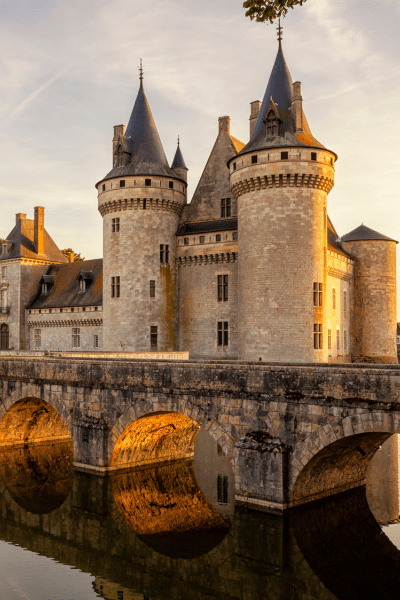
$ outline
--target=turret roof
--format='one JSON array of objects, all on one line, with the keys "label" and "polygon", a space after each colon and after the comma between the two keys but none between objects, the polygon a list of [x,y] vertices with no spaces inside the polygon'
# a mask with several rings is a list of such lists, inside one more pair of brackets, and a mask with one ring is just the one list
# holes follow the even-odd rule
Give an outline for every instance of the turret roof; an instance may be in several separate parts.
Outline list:
[{"label": "turret roof", "polygon": [[[302,114],[302,120],[303,132],[295,132],[294,120],[292,115],[293,87],[293,82],[283,53],[281,41],[279,41],[279,48],[263,99],[255,126],[250,140],[240,153],[243,154],[251,151],[282,146],[310,146],[324,148],[322,144],[314,138],[312,134],[303,111]],[[278,109],[282,122],[280,127],[279,136],[266,136],[266,128],[265,124],[266,114],[271,98]]]},{"label": "turret roof", "polygon": [[155,175],[171,177],[176,177],[176,174],[170,169],[146,96],[141,78],[138,94],[125,133],[124,137],[129,139],[132,154],[130,163],[119,168],[115,163],[113,168],[103,179],[132,175]]},{"label": "turret roof", "polygon": [[341,242],[354,241],[362,241],[374,240],[393,241],[397,243],[397,241],[382,234],[362,224],[358,227],[347,234],[341,237]]},{"label": "turret roof", "polygon": [[187,168],[180,148],[179,142],[178,140],[178,144],[176,152],[172,163],[171,166],[172,169],[178,168],[182,168],[188,170]]}]

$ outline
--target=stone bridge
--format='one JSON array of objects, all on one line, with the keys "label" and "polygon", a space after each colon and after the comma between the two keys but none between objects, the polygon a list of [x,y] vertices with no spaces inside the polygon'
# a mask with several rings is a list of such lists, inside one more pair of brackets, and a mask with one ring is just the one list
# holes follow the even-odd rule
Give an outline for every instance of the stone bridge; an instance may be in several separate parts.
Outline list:
[{"label": "stone bridge", "polygon": [[105,473],[141,464],[161,462],[193,455],[194,439],[200,426],[208,430],[231,462],[235,476],[236,497],[240,501],[272,509],[281,510],[363,485],[368,464],[380,445],[394,433],[400,433],[400,368],[396,366],[225,362],[127,360],[91,357],[85,358],[63,357],[4,357],[0,359],[0,445],[14,445],[53,440],[73,439],[74,466],[94,472]]}]

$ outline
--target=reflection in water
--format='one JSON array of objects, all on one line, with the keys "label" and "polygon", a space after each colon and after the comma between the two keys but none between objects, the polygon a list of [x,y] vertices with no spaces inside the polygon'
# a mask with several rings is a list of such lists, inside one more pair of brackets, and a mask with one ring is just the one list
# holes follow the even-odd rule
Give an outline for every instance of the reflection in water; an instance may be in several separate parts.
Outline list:
[{"label": "reflection in water", "polygon": [[311,567],[325,585],[329,589],[341,600],[391,599],[398,598],[400,594],[400,552],[383,533],[371,512],[366,497],[365,488],[359,487],[347,493],[301,507],[292,515],[293,526],[297,542],[301,551]]},{"label": "reflection in water", "polygon": [[72,440],[62,442],[46,443],[32,443],[24,446],[1,448],[0,453],[0,475],[10,494],[20,507],[34,514],[46,514],[52,512],[63,503],[71,491],[73,483],[73,449]]}]

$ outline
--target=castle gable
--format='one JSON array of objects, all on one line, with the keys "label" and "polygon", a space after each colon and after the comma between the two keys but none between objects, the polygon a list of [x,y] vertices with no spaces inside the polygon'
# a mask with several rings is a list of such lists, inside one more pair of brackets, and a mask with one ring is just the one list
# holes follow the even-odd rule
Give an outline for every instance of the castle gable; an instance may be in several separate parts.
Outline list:
[{"label": "castle gable", "polygon": [[67,258],[61,252],[55,243],[45,229],[43,231],[43,248],[44,252],[39,256],[37,253],[34,242],[34,220],[28,219],[19,219],[14,228],[7,237],[7,242],[10,242],[9,252],[0,254],[0,260],[5,260],[18,258],[33,259],[49,262],[57,262],[62,263],[67,262]]}]

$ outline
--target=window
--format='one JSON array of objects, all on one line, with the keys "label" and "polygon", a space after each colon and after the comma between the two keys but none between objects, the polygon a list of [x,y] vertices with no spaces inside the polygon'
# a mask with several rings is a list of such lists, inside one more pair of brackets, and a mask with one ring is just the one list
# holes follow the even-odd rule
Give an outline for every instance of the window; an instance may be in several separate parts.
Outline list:
[{"label": "window", "polygon": [[267,136],[273,136],[278,135],[278,120],[275,114],[271,109],[267,116],[267,123],[266,121],[267,129]]},{"label": "window", "polygon": [[0,349],[4,350],[5,349],[9,349],[9,326],[6,324],[2,324],[0,327]]},{"label": "window", "polygon": [[344,351],[347,351],[348,347],[348,339],[347,332],[345,329],[344,334]]},{"label": "window", "polygon": [[98,349],[99,347],[99,338],[98,334],[95,334],[93,337],[93,345],[94,349]]},{"label": "window", "polygon": [[[168,264],[169,262],[169,245],[160,244],[160,263],[163,264]],[[187,239],[189,238],[184,238]]]},{"label": "window", "polygon": [[1,290],[1,311],[2,313],[6,313],[7,311],[7,291],[8,290],[5,289]]},{"label": "window", "polygon": [[143,210],[146,210],[146,199],[143,199]]},{"label": "window", "polygon": [[238,238],[238,232],[234,232],[232,238],[233,240],[237,240]]},{"label": "window", "polygon": [[336,308],[336,291],[334,287],[332,290],[332,307],[334,311]]},{"label": "window", "polygon": [[330,160],[330,164],[333,165],[333,159],[331,156]]},{"label": "window", "polygon": [[313,300],[314,306],[322,306],[323,302],[323,292],[322,283],[314,282],[313,287]]},{"label": "window", "polygon": [[338,329],[336,332],[336,345],[338,351],[340,348],[340,332]]},{"label": "window", "polygon": [[82,276],[79,280],[79,287],[80,291],[86,291],[86,281]]},{"label": "window", "polygon": [[229,477],[225,476],[218,475],[217,480],[217,501],[220,503],[224,503],[224,504],[228,503],[228,478]]},{"label": "window", "polygon": [[125,180],[120,180],[120,185],[121,189],[123,187],[125,187]]},{"label": "window", "polygon": [[119,232],[120,230],[120,218],[113,218],[112,221],[111,226],[112,224],[112,233]]},{"label": "window", "polygon": [[251,158],[251,162],[252,164],[256,164],[258,161],[258,157],[257,155],[253,155]]},{"label": "window", "polygon": [[111,277],[111,298],[115,298],[120,297],[120,277],[118,276],[114,276],[116,277]]},{"label": "window", "polygon": [[218,346],[228,346],[229,337],[228,336],[228,322],[218,322],[217,325],[217,336]]},{"label": "window", "polygon": [[150,329],[150,347],[153,348],[153,349],[158,347],[158,335],[157,326],[151,326]]},{"label": "window", "polygon": [[228,301],[228,275],[218,275],[217,278],[218,300],[219,301]]},{"label": "window", "polygon": [[199,239],[201,244],[203,244],[205,240],[205,237],[204,236],[200,236],[200,237]]},{"label": "window", "polygon": [[221,199],[221,218],[225,217],[226,215],[226,199]]},{"label": "window", "polygon": [[218,443],[217,448],[217,455],[220,456],[225,456],[225,455],[221,446]]},{"label": "window", "polygon": [[80,348],[80,328],[73,328],[72,331],[72,348]]},{"label": "window", "polygon": [[281,160],[287,160],[288,158],[288,153],[286,150],[285,152],[281,152]]},{"label": "window", "polygon": [[344,312],[347,312],[347,291],[345,290],[343,294],[343,308]]},{"label": "window", "polygon": [[46,295],[48,293],[48,289],[47,284],[46,282],[42,282],[41,289],[41,293],[42,295]]},{"label": "window", "polygon": [[184,245],[189,245],[189,239],[190,238],[186,237],[184,239]]},{"label": "window", "polygon": [[124,600],[124,592],[120,590],[118,590],[117,593],[117,600]]},{"label": "window", "polygon": [[322,349],[323,345],[323,341],[322,324],[314,324],[314,349]]},{"label": "window", "polygon": [[145,186],[151,186],[151,179],[145,179]]},{"label": "window", "polygon": [[102,190],[104,193],[105,189],[105,184],[103,184],[102,186]]},{"label": "window", "polygon": [[150,280],[150,297],[153,298],[155,297],[155,280]]},{"label": "window", "polygon": [[7,267],[5,266],[6,267],[2,267],[2,277],[5,278],[7,277]]},{"label": "window", "polygon": [[173,181],[169,181],[169,188],[172,189],[173,189],[174,185]]},{"label": "window", "polygon": [[40,349],[41,347],[41,329],[35,329],[35,349]]},{"label": "window", "polygon": [[312,152],[311,155],[311,160],[316,161],[317,159],[317,154],[316,152]]},{"label": "window", "polygon": [[236,168],[236,162],[234,162],[233,165],[233,169],[235,172]]},{"label": "window", "polygon": [[216,241],[219,242],[221,241],[221,234],[217,234],[216,237]]},{"label": "window", "polygon": [[331,337],[331,329],[328,329],[328,349],[331,349],[332,346],[330,345],[332,344]]}]

